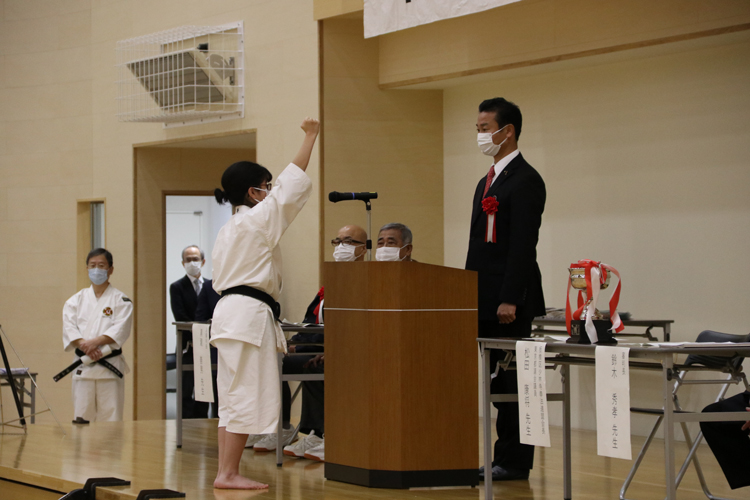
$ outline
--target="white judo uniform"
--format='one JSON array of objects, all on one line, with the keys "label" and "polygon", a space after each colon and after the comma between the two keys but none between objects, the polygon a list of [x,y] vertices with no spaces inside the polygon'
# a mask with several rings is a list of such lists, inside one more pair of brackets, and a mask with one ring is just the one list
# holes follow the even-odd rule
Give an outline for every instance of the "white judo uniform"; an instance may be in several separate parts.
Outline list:
[{"label": "white judo uniform", "polygon": [[[92,286],[80,291],[66,301],[63,310],[63,344],[65,351],[75,351],[73,343],[76,339],[88,340],[104,334],[113,339],[112,350],[120,349],[131,334],[133,304],[125,295],[110,284],[98,300]],[[124,381],[111,371],[98,363],[88,365],[80,365],[72,374],[72,387],[75,415],[89,421],[121,421],[123,416],[124,396]],[[106,360],[123,374],[129,373],[129,368],[123,356],[119,355]]]},{"label": "white judo uniform", "polygon": [[[266,434],[275,432],[281,406],[277,351],[286,352],[286,342],[269,306],[263,302],[243,295],[230,295],[221,298],[215,309],[211,329],[211,342],[218,350],[219,427],[226,427],[227,431],[239,434]],[[264,291],[278,301],[282,286],[282,259],[279,244],[281,237],[307,201],[312,191],[312,183],[304,171],[291,162],[279,176],[269,194],[253,208],[242,206],[220,230],[212,252],[213,266],[213,287],[219,293],[232,287],[244,285]]]}]

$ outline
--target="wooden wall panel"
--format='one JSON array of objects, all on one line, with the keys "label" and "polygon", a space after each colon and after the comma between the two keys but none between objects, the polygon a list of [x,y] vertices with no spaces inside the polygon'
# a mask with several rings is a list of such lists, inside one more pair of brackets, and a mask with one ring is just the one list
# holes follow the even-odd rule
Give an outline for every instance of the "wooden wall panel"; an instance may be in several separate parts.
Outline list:
[{"label": "wooden wall panel", "polygon": [[[372,226],[375,239],[379,228],[386,223],[401,222],[412,228],[414,239],[413,257],[419,261],[443,265],[442,237],[443,231],[442,92],[433,90],[383,91],[378,88],[378,40],[364,40],[361,19],[328,19],[322,22],[321,58],[323,125],[323,194],[333,191],[377,191],[380,197],[372,202]],[[335,205],[324,200],[321,213],[323,232],[321,251],[325,260],[333,260],[329,242],[343,225],[356,224],[366,228],[366,217],[363,202],[341,202]]]}]

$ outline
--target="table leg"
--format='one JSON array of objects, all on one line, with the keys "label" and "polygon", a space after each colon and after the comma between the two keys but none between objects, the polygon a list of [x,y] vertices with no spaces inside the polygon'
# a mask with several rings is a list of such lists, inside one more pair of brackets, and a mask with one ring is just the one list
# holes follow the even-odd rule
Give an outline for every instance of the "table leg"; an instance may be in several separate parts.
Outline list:
[{"label": "table leg", "polygon": [[663,328],[664,336],[664,341],[669,343],[670,339],[671,330],[671,326],[669,323],[665,323]]},{"label": "table leg", "polygon": [[570,374],[571,366],[563,364],[561,368],[563,399],[563,450],[564,460],[563,464],[564,474],[564,500],[571,500],[572,496],[572,471],[571,448],[571,423],[570,400]]},{"label": "table leg", "polygon": [[665,354],[663,361],[663,397],[664,419],[664,444],[665,466],[665,478],[667,495],[666,496],[667,500],[676,500],[675,476],[674,430],[672,390],[673,358],[673,354]]},{"label": "table leg", "polygon": [[490,373],[490,350],[480,345],[483,365],[482,371],[483,389],[483,445],[484,443],[485,500],[490,500],[493,498],[492,487],[492,453],[491,430],[491,420],[490,387],[491,382]]},{"label": "table leg", "polygon": [[182,383],[183,368],[182,365],[182,332],[178,327],[176,335],[176,398],[176,417],[177,439],[177,448],[182,448],[182,391],[183,390]]}]

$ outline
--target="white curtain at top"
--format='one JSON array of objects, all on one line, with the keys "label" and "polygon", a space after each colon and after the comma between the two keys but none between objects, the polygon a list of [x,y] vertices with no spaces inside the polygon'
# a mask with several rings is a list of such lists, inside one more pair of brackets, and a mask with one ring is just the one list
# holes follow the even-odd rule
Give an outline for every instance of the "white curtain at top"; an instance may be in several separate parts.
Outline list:
[{"label": "white curtain at top", "polygon": [[428,23],[475,13],[516,2],[521,0],[364,0],[364,18],[365,38],[368,38]]}]

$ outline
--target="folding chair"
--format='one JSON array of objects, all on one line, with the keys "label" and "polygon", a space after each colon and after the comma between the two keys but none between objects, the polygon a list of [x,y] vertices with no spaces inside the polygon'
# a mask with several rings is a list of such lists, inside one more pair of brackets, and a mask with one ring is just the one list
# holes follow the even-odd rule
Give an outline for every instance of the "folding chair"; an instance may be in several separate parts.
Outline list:
[{"label": "folding chair", "polygon": [[[746,390],[750,390],[746,376],[742,370],[743,356],[737,356],[730,358],[715,356],[689,355],[683,365],[674,364],[674,384],[672,395],[675,412],[682,413],[689,413],[681,407],[677,393],[680,388],[684,385],[712,384],[721,386],[715,402],[722,401],[730,385],[743,383]],[[698,458],[695,453],[704,436],[700,431],[693,442],[686,423],[682,421],[681,426],[689,452],[676,478],[675,489],[679,486],[692,460],[705,496],[712,500],[726,500],[713,495],[708,488]],[[631,412],[658,416],[657,420],[633,465],[620,491],[620,500],[628,500],[625,495],[646,453],[664,418],[663,409],[631,408]],[[735,335],[706,330],[698,335],[696,342],[734,342],[739,343],[750,342],[750,335]],[[718,374],[726,374],[725,378],[687,380],[686,375],[690,372],[712,372]]]}]

